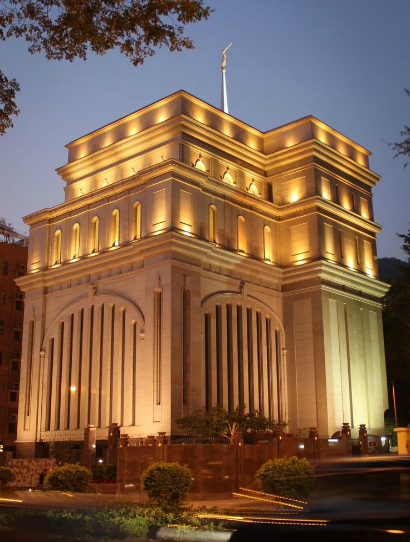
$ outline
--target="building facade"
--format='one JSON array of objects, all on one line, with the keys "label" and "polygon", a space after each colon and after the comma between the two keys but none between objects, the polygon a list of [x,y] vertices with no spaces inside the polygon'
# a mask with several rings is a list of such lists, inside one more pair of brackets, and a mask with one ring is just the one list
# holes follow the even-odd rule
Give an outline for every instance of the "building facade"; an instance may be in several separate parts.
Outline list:
[{"label": "building facade", "polygon": [[380,228],[373,220],[372,189],[380,178],[368,168],[369,152],[312,116],[264,133],[181,91],[68,144],[68,163],[57,170],[65,183],[65,203],[25,217],[30,229],[28,274],[17,281],[26,298],[19,426],[17,444],[20,455],[34,455],[37,442],[62,439],[82,440],[84,426],[95,425],[98,439],[107,438],[107,426],[116,421],[130,437],[142,437],[162,431],[177,434],[176,418],[219,403],[231,410],[241,403],[273,419],[288,421],[291,430],[318,426],[321,436],[331,435],[347,421],[355,431],[364,422],[372,433],[383,433],[387,396],[380,300],[387,288],[377,278],[375,237]]},{"label": "building facade", "polygon": [[15,279],[25,274],[26,269],[28,249],[11,241],[5,240],[0,243],[0,443],[5,451],[14,451],[17,429],[20,371],[20,364],[22,348],[24,301],[24,295],[16,284]]}]

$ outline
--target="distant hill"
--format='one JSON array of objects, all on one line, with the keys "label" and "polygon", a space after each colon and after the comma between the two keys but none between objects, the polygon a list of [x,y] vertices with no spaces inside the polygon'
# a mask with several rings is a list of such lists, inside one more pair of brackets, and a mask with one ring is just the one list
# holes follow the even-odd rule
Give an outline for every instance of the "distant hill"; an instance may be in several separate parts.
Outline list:
[{"label": "distant hill", "polygon": [[387,282],[397,277],[402,276],[402,271],[400,270],[400,266],[404,266],[408,267],[409,265],[408,263],[397,258],[391,257],[378,258],[379,277],[381,281]]}]

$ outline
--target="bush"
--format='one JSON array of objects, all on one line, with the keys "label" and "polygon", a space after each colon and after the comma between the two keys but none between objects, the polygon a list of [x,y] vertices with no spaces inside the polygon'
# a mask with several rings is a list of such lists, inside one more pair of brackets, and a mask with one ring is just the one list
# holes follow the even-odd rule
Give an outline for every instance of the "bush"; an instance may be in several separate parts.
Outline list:
[{"label": "bush", "polygon": [[78,492],[86,492],[92,480],[92,474],[90,470],[79,465],[67,464],[66,465],[52,469],[46,476],[44,484],[44,489],[49,490],[54,490]]},{"label": "bush", "polygon": [[158,462],[151,465],[141,474],[141,489],[148,494],[150,500],[162,508],[167,510],[178,509],[186,498],[192,482],[192,473],[188,468],[175,463]]},{"label": "bush", "polygon": [[298,499],[308,498],[313,490],[313,483],[314,467],[304,458],[291,457],[267,461],[261,467],[256,474],[256,478],[262,491],[269,493],[291,498]]},{"label": "bush", "polygon": [[3,466],[4,467],[0,467],[0,489],[2,489],[5,487],[15,479],[15,473],[11,468]]}]

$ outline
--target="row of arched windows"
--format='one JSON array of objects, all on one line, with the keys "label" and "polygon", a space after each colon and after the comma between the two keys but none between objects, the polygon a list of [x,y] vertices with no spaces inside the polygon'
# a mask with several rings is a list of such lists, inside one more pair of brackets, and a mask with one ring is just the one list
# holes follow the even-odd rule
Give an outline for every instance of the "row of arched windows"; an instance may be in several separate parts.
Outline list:
[{"label": "row of arched windows", "polygon": [[[217,207],[213,204],[209,206],[208,221],[208,238],[210,242],[217,243]],[[237,250],[242,253],[246,253],[246,223],[245,218],[240,214],[237,219]],[[266,262],[272,262],[272,239],[271,228],[267,225],[265,225],[263,231],[263,257]]]},{"label": "row of arched windows", "polygon": [[[120,244],[120,210],[114,209],[111,214],[109,247],[113,248]],[[91,223],[90,248],[90,254],[95,254],[99,252],[100,248],[100,218],[97,216],[93,216]],[[80,250],[80,223],[75,223],[72,228],[71,245],[69,259],[74,260],[78,259],[81,255]],[[52,265],[57,265],[61,263],[62,259],[62,232],[59,228],[54,234],[52,261]],[[141,236],[141,202],[135,202],[133,209],[133,240],[138,240]]]},{"label": "row of arched windows", "polygon": [[[111,214],[109,247],[112,248],[119,246],[120,242],[120,210],[114,209]],[[89,254],[97,254],[100,250],[100,220],[98,216],[93,216],[91,223],[90,247]],[[70,260],[76,260],[81,256],[80,245],[81,236],[80,223],[75,223],[72,228]],[[217,243],[217,207],[213,204],[209,206],[208,217],[208,240],[212,243]],[[240,214],[237,219],[237,250],[241,253],[246,253],[246,225],[245,218]],[[137,201],[133,208],[133,221],[132,225],[133,235],[132,240],[140,239],[142,235],[141,226],[141,203]],[[54,238],[52,260],[52,265],[57,265],[61,263],[62,259],[62,231],[59,229],[54,232]],[[271,228],[265,224],[263,231],[263,244],[264,260],[268,262],[272,262],[272,245]]]}]

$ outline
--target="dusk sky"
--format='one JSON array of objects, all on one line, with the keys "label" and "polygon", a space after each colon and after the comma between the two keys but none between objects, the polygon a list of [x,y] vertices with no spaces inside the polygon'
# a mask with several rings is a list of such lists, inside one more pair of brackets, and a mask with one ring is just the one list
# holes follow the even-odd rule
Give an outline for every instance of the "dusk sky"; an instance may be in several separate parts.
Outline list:
[{"label": "dusk sky", "polygon": [[220,71],[221,51],[232,41],[233,45],[228,52],[227,72],[229,113],[263,132],[311,114],[371,151],[370,168],[383,177],[374,191],[375,221],[383,226],[378,242],[378,255],[404,258],[396,232],[407,233],[410,219],[410,168],[403,169],[405,159],[393,159],[393,152],[386,142],[398,141],[403,124],[410,124],[410,99],[402,89],[410,87],[410,0],[211,0],[207,3],[215,9],[208,21],[188,26],[185,32],[194,40],[195,50],[174,54],[163,48],[142,66],[133,67],[129,60],[116,51],[101,57],[90,54],[86,62],[47,61],[43,54],[29,55],[24,39],[1,42],[0,64],[5,76],[18,79],[22,90],[17,97],[21,114],[14,120],[15,127],[0,139],[1,197],[0,214],[22,233],[28,229],[20,217],[64,201],[63,183],[54,170],[66,163],[68,142],[181,89],[218,107],[220,103]]}]

